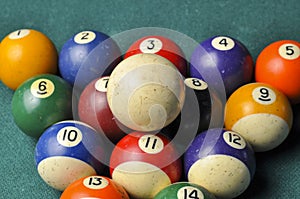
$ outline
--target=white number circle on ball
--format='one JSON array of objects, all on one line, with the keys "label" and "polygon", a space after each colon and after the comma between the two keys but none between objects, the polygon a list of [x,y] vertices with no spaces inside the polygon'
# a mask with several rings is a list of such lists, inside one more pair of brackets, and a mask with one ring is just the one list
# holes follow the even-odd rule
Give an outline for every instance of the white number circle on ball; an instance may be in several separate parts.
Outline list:
[{"label": "white number circle on ball", "polygon": [[177,199],[193,199],[195,198],[200,199],[204,199],[204,195],[203,195],[202,191],[192,186],[185,186],[181,188],[177,191]]},{"label": "white number circle on ball", "polygon": [[158,136],[152,135],[148,134],[150,135],[145,135],[140,138],[139,137],[138,143],[138,147],[139,145],[140,149],[146,153],[151,154],[156,154],[162,151],[164,147],[164,144],[162,140]]},{"label": "white number circle on ball", "polygon": [[145,40],[141,42],[139,47],[142,52],[145,53],[155,53],[159,52],[162,48],[163,47],[163,43],[159,39],[155,38],[149,38],[145,39]]},{"label": "white number circle on ball", "polygon": [[53,82],[51,80],[44,78],[40,78],[42,79],[35,80],[31,85],[30,90],[32,95],[38,98],[45,98],[49,97],[53,94],[55,90],[55,86]]},{"label": "white number circle on ball", "polygon": [[103,77],[99,79],[98,79],[95,84],[95,89],[100,92],[107,92],[107,86],[109,79],[109,77]]},{"label": "white number circle on ball", "polygon": [[202,80],[197,78],[186,78],[184,81],[185,85],[195,90],[204,90],[208,88],[208,84]]},{"label": "white number circle on ball", "polygon": [[278,50],[279,53],[282,58],[289,60],[294,60],[298,58],[299,58],[300,54],[300,50],[298,46],[294,44],[292,44],[287,43],[282,45],[281,45]]},{"label": "white number circle on ball", "polygon": [[67,126],[63,128],[59,130],[59,131],[57,134],[57,140],[59,143],[60,144],[66,147],[73,147],[78,145],[82,140],[82,132],[77,128],[73,126]]},{"label": "white number circle on ball", "polygon": [[231,50],[233,47],[234,49],[235,43],[231,38],[223,36],[219,36],[219,37],[214,38],[211,43],[211,44],[214,48],[218,50],[223,51]]},{"label": "white number circle on ball", "polygon": [[223,138],[226,143],[230,146],[236,149],[244,149],[246,147],[246,143],[244,139],[238,134],[234,132],[230,131],[227,131],[223,133]]},{"label": "white number circle on ball", "polygon": [[99,176],[92,176],[85,178],[83,182],[84,186],[90,189],[102,189],[108,186],[109,182],[106,179]]},{"label": "white number circle on ball", "polygon": [[276,100],[276,96],[275,92],[271,89],[266,87],[256,87],[252,92],[252,96],[254,100],[260,104],[265,105],[269,105],[275,102]]},{"label": "white number circle on ball", "polygon": [[12,39],[19,39],[23,38],[28,35],[29,35],[30,31],[31,30],[25,29],[19,29],[21,30],[17,30],[9,34],[9,38]]},{"label": "white number circle on ball", "polygon": [[74,41],[79,44],[86,44],[91,42],[96,38],[96,34],[94,32],[90,31],[83,31],[79,33],[74,36]]}]

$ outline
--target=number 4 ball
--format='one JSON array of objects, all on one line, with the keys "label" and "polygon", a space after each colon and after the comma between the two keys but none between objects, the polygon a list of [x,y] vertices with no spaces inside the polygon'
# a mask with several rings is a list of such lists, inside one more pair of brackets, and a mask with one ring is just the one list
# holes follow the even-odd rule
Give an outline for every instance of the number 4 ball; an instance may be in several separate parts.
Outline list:
[{"label": "number 4 ball", "polygon": [[296,41],[290,40],[283,40],[272,43],[262,50],[258,57],[256,62],[255,73],[255,78],[257,82],[261,82],[266,83],[271,85],[285,94],[289,98],[291,102],[295,104],[300,102],[300,43]]},{"label": "number 4 ball", "polygon": [[225,107],[225,127],[240,133],[244,138],[248,140],[253,147],[255,151],[259,152],[271,150],[282,143],[288,135],[292,125],[293,117],[292,109],[290,103],[285,95],[270,85],[262,83],[251,83],[243,86],[236,90],[229,98]]}]

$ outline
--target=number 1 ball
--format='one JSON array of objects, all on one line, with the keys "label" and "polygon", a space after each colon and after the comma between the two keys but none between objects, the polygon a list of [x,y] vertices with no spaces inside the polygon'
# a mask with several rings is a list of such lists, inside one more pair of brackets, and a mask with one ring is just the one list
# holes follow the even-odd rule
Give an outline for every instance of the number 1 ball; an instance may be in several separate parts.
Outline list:
[{"label": "number 1 ball", "polygon": [[14,90],[23,82],[32,77],[37,75],[46,73],[55,74],[57,71],[57,64],[58,58],[57,51],[54,44],[52,42],[47,36],[40,32],[36,30],[30,29],[21,29],[13,32],[8,35],[1,41],[0,52],[0,74],[2,82],[8,87]]},{"label": "number 1 ball", "polygon": [[254,175],[256,164],[254,153],[249,143],[245,140],[238,133],[218,128],[210,129],[199,134],[193,141],[184,155],[184,169],[189,182],[197,184],[204,187],[218,198],[235,198],[244,192],[248,187]]},{"label": "number 1 ball", "polygon": [[72,119],[72,88],[65,80],[58,76],[49,74],[44,74],[42,75],[35,76],[27,80],[20,85],[14,93],[12,100],[12,114],[15,122],[18,127],[26,134],[33,137],[37,138],[43,133],[46,128],[59,121],[67,119]]},{"label": "number 1 ball", "polygon": [[290,100],[294,104],[300,103],[300,43],[296,41],[290,40],[283,40],[272,43],[263,49],[259,55],[256,62],[255,73],[255,77],[256,81],[269,84],[285,94]]},{"label": "number 1 ball", "polygon": [[243,86],[236,90],[229,98],[225,106],[225,128],[238,132],[246,139],[250,142],[256,152],[268,151],[276,147],[282,143],[289,134],[293,120],[293,112],[289,101],[284,94],[268,84],[260,83],[251,83]]}]

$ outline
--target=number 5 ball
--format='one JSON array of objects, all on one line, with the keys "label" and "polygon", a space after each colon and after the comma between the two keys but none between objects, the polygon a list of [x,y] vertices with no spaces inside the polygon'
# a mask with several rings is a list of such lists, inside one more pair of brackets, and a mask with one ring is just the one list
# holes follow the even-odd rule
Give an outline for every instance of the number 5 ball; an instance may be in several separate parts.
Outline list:
[{"label": "number 5 ball", "polygon": [[18,127],[26,134],[33,137],[37,138],[43,133],[46,128],[59,121],[72,118],[72,88],[66,81],[59,77],[55,75],[47,74],[42,74],[29,79],[22,83],[15,92],[12,99],[12,114],[15,122]]},{"label": "number 5 ball", "polygon": [[229,98],[225,107],[225,127],[232,130],[240,133],[244,138],[250,142],[256,152],[261,152],[270,150],[276,147],[282,143],[288,135],[292,126],[293,114],[290,103],[285,95],[270,85],[262,83],[251,83],[238,88]]},{"label": "number 5 ball", "polygon": [[262,50],[258,57],[256,62],[255,73],[255,77],[256,81],[269,84],[285,94],[289,98],[291,102],[295,104],[300,102],[300,43],[296,41],[290,40],[283,40],[272,43]]},{"label": "number 5 ball", "polygon": [[54,74],[57,72],[57,62],[58,58],[57,51],[53,43],[47,36],[40,32],[35,30],[29,29],[21,29],[13,32],[8,35],[2,40],[0,50],[0,67],[1,79],[4,84],[10,88],[14,90],[23,82],[32,77],[41,74],[49,73]]}]

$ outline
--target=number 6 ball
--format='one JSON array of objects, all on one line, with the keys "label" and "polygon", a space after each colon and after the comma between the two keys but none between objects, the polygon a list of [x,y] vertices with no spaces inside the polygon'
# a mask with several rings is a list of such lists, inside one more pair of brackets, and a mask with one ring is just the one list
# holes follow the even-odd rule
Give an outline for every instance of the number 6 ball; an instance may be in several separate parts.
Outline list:
[{"label": "number 6 ball", "polygon": [[226,104],[225,109],[225,127],[238,132],[246,139],[250,142],[256,152],[268,151],[276,147],[283,142],[289,133],[292,125],[293,115],[291,106],[286,96],[275,88],[263,83],[250,83],[239,88],[231,95]]}]

